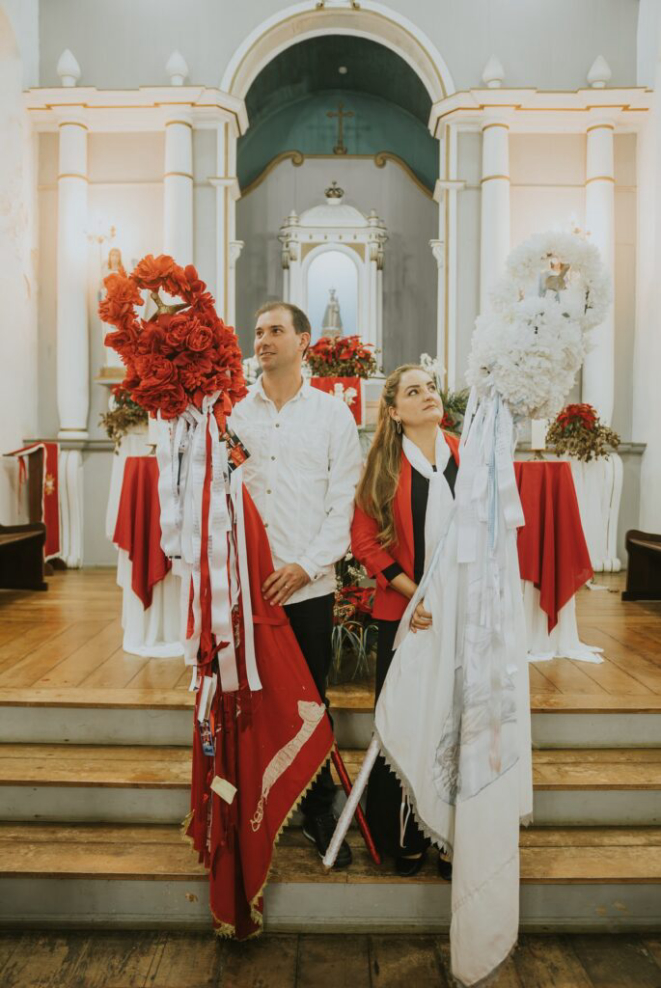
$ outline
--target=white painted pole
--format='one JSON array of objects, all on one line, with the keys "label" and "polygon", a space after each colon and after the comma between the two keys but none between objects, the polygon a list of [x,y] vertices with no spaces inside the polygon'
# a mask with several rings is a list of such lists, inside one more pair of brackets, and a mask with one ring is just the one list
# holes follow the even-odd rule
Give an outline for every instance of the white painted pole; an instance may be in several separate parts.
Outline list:
[{"label": "white painted pole", "polygon": [[338,820],[336,828],[323,861],[324,867],[328,869],[333,868],[340,846],[345,838],[361,797],[367,785],[370,773],[379,754],[380,750],[378,739],[374,736],[368,748],[359,773],[355,781],[343,810]]},{"label": "white painted pole", "polygon": [[[614,171],[614,125],[610,122],[598,122],[587,129],[587,145],[585,226],[593,243],[599,248],[608,271],[612,279],[614,274],[614,226],[615,222]],[[582,373],[582,400],[594,406],[605,424],[611,424],[614,404],[614,309],[612,304],[603,324],[590,331],[591,349],[586,356]]]}]

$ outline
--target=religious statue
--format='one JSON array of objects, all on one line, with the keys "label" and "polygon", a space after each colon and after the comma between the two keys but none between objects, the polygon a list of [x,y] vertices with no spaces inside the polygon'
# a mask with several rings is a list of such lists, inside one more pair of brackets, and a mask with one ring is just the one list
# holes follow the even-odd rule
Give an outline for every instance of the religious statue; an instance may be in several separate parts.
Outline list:
[{"label": "religious statue", "polygon": [[321,330],[321,335],[328,337],[339,337],[343,335],[343,326],[340,311],[340,306],[339,301],[336,296],[336,290],[333,288],[329,288],[329,300],[324,312]]},{"label": "religious statue", "polygon": [[556,300],[559,300],[559,293],[567,289],[567,276],[570,269],[570,265],[562,262],[556,258],[552,258],[550,262],[550,273],[542,272],[540,276],[540,287],[539,294],[544,297],[547,291],[554,292]]}]

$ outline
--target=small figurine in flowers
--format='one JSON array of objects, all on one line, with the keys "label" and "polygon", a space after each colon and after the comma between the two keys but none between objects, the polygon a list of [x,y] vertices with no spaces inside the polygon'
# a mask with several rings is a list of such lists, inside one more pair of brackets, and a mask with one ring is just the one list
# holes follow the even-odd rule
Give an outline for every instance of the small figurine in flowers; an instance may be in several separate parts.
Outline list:
[{"label": "small figurine in flowers", "polygon": [[548,429],[546,439],[547,445],[554,447],[555,453],[559,455],[566,454],[586,462],[608,456],[612,452],[616,450],[620,443],[619,435],[600,422],[597,412],[590,404],[569,404],[560,412]]}]

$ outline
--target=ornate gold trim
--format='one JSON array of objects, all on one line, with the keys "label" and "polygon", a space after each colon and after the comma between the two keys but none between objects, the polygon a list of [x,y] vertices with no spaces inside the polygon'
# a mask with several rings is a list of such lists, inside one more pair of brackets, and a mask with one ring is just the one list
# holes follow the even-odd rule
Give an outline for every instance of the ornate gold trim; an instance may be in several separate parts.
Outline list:
[{"label": "ornate gold trim", "polygon": [[74,121],[65,121],[58,124],[58,129],[67,126],[74,126],[79,127],[88,132],[89,128],[86,124],[80,122]]},{"label": "ornate gold trim", "polygon": [[482,178],[480,184],[483,184],[489,181],[498,179],[503,180],[510,181],[510,176],[501,174],[497,174],[488,176]]},{"label": "ornate gold trim", "polygon": [[615,131],[615,126],[611,124],[597,124],[591,126],[586,129],[586,134],[594,130],[599,129],[607,129]]},{"label": "ornate gold trim", "polygon": [[181,120],[170,120],[165,123],[164,127],[168,127],[176,124],[185,126],[193,130],[193,124],[187,121]]},{"label": "ornate gold trim", "polygon": [[613,176],[603,175],[598,176],[594,176],[586,179],[585,184],[586,185],[596,181],[607,181],[615,184],[615,180]]},{"label": "ornate gold trim", "polygon": [[75,173],[62,173],[57,175],[57,180],[68,178],[73,178],[80,179],[88,183],[89,183],[89,178],[83,174]]},{"label": "ornate gold trim", "polygon": [[509,125],[502,123],[497,122],[489,123],[482,127],[482,133],[491,128],[496,127],[502,127],[509,131],[510,129]]},{"label": "ornate gold trim", "polygon": [[[332,154],[306,154],[295,150],[280,153],[268,163],[264,169],[241,193],[242,199],[256,189],[281,162],[290,159],[294,167],[299,167],[303,165],[306,159],[315,160],[337,160],[337,156]],[[433,192],[426,187],[403,159],[391,152],[381,151],[373,155],[365,154],[348,154],[343,156],[343,160],[372,160],[377,168],[384,168],[389,160],[400,167],[414,183],[428,198],[433,199]]]},{"label": "ornate gold trim", "polygon": [[360,256],[363,261],[365,260],[365,244],[361,243],[347,242],[346,243],[343,241],[344,245],[354,250]]},{"label": "ornate gold trim", "polygon": [[193,180],[193,174],[179,171],[171,171],[164,174],[163,178],[172,177],[184,177],[188,179]]}]

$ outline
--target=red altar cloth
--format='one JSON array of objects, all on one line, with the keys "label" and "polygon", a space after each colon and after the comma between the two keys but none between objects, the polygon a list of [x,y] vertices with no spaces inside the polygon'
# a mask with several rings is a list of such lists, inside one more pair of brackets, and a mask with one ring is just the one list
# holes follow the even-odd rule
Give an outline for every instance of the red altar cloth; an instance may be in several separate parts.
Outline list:
[{"label": "red altar cloth", "polygon": [[357,377],[335,376],[313,376],[310,380],[310,385],[329,394],[333,395],[335,386],[338,383],[342,385],[346,392],[351,387],[356,393],[355,398],[349,406],[358,426],[362,425],[362,418],[363,414],[362,401],[361,378]]},{"label": "red altar cloth", "polygon": [[590,559],[581,523],[575,490],[569,462],[515,461],[514,468],[526,525],[518,531],[518,550],[521,578],[531,582],[540,592],[540,606],[548,616],[548,628],[549,634],[557,624],[559,611],[593,575]]},{"label": "red altar cloth", "polygon": [[155,456],[129,457],[126,460],[117,519],[113,542],[128,553],[132,564],[132,588],[143,604],[145,610],[151,607],[153,586],[163,580],[171,568],[171,561],[166,557],[161,548],[160,507],[158,492],[159,467]]}]

